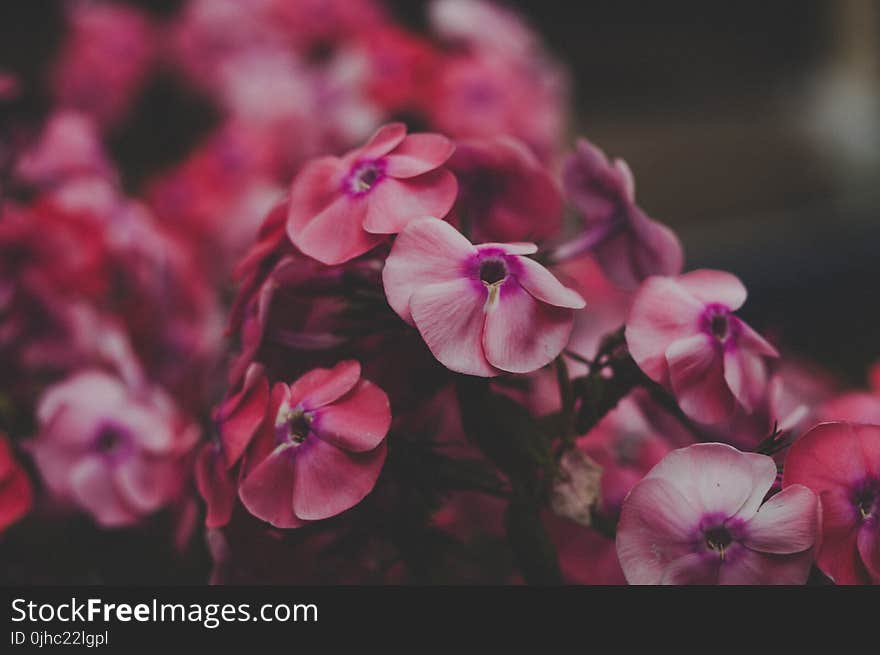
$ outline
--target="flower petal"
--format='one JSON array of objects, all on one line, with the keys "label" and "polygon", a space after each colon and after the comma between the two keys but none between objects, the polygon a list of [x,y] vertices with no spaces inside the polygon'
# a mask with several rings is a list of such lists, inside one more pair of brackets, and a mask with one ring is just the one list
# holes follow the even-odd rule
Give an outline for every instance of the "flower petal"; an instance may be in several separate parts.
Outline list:
[{"label": "flower petal", "polygon": [[451,140],[439,134],[425,133],[415,133],[407,136],[386,158],[386,173],[390,176],[397,178],[409,178],[424,174],[441,166],[452,156],[455,146]]},{"label": "flower petal", "polygon": [[526,257],[520,257],[516,260],[522,268],[522,272],[517,274],[517,279],[521,286],[525,289],[536,299],[542,302],[559,307],[575,309],[582,309],[586,304],[583,298],[575,291],[566,287],[546,268],[537,262]]},{"label": "flower petal", "polygon": [[734,275],[728,272],[705,269],[699,269],[683,274],[677,278],[678,282],[690,293],[703,303],[720,303],[732,311],[739,309],[744,303],[747,297],[747,292],[741,281]]},{"label": "flower petal", "polygon": [[351,391],[360,380],[361,370],[360,364],[355,360],[346,360],[336,364],[332,369],[322,368],[314,369],[305,374],[291,385],[288,404],[292,407],[302,404],[308,409],[313,410],[324,406],[335,401]]},{"label": "flower petal", "polygon": [[536,253],[539,247],[536,244],[528,242],[521,242],[499,243],[492,242],[488,243],[482,243],[475,247],[478,251],[486,249],[500,250],[509,255],[530,255]]},{"label": "flower petal", "polygon": [[287,205],[287,232],[291,239],[304,230],[307,224],[323,211],[339,197],[339,190],[344,171],[342,161],[335,157],[322,157],[306,163],[292,181],[289,201]]},{"label": "flower petal", "polygon": [[862,563],[874,584],[880,584],[880,527],[875,520],[874,525],[865,525],[859,531],[857,539],[857,545]]},{"label": "flower petal", "polygon": [[235,482],[232,474],[227,470],[222,451],[214,443],[205,443],[198,455],[195,465],[195,473],[196,483],[199,493],[207,505],[207,511],[205,521],[206,527],[211,528],[222,527],[229,522],[233,509],[236,496]]},{"label": "flower petal", "polygon": [[752,519],[747,522],[745,544],[748,548],[765,553],[780,554],[787,554],[805,551],[815,545],[819,529],[817,508],[818,500],[814,493],[802,485],[792,485],[775,495],[762,505]]},{"label": "flower petal", "polygon": [[669,369],[670,384],[682,410],[693,419],[705,423],[718,423],[729,417],[735,408],[735,400],[724,378],[723,357],[706,335],[700,333],[674,342],[666,350],[666,358]]},{"label": "flower petal", "polygon": [[429,216],[441,218],[447,215],[455,202],[458,186],[455,177],[445,167],[412,178],[402,179],[386,177],[365,197],[368,207],[363,223],[363,229],[372,234],[395,234],[401,232],[414,219]]},{"label": "flower petal", "polygon": [[373,488],[384,464],[386,453],[386,445],[383,441],[375,450],[361,453],[348,453],[320,439],[311,439],[303,443],[295,461],[296,474],[294,478],[293,505],[295,515],[306,520],[318,520],[332,517],[358,504]]},{"label": "flower petal", "polygon": [[723,358],[724,378],[728,387],[738,401],[748,412],[752,412],[764,397],[767,385],[767,379],[766,368],[761,357],[749,351],[741,349],[732,349],[725,352]]},{"label": "flower petal", "polygon": [[0,534],[4,531],[7,527],[21,518],[30,510],[33,500],[33,490],[27,474],[23,468],[17,467],[0,481]]},{"label": "flower petal", "polygon": [[743,547],[731,560],[724,562],[720,568],[719,584],[726,585],[802,585],[806,583],[812,563],[812,552],[808,551],[791,555],[776,555],[756,552]]},{"label": "flower petal", "polygon": [[430,350],[443,365],[456,372],[486,377],[496,376],[500,372],[488,362],[483,349],[483,333],[486,317],[484,309],[486,298],[485,287],[475,285],[473,281],[462,278],[422,287],[414,293],[410,302],[410,309],[415,324]]},{"label": "flower petal", "polygon": [[356,154],[356,158],[361,159],[376,159],[385,156],[401,144],[406,137],[407,130],[405,124],[398,122],[394,122],[382,126],[378,128],[363,147],[351,152],[346,157]]},{"label": "flower petal", "polygon": [[383,241],[384,237],[366,232],[363,227],[364,218],[367,213],[367,203],[362,199],[353,199],[343,195],[338,197],[322,211],[307,222],[300,231],[288,231],[291,241],[305,254],[327,265],[333,265],[343,263],[370,250]]},{"label": "flower petal", "polygon": [[406,321],[412,324],[412,317],[409,307],[410,300],[415,290],[430,284],[449,281],[460,278],[462,265],[474,252],[474,248],[466,238],[453,227],[444,221],[436,218],[420,218],[411,222],[403,232],[399,234],[385,263],[382,275],[384,288],[388,302],[398,315]]},{"label": "flower petal", "polygon": [[346,396],[324,407],[318,412],[312,428],[320,438],[341,449],[354,452],[362,452],[374,449],[387,435],[391,422],[391,414],[389,400],[384,391],[370,381],[361,380]]},{"label": "flower petal", "polygon": [[248,369],[241,390],[221,406],[217,416],[218,428],[222,442],[227,467],[231,467],[241,457],[260,424],[266,416],[269,399],[269,384],[259,365],[251,365]]},{"label": "flower petal", "polygon": [[71,489],[77,502],[89,512],[100,525],[110,527],[130,524],[137,521],[138,516],[133,509],[124,503],[115,488],[110,471],[101,458],[97,456],[82,459],[70,472],[70,479]]},{"label": "flower petal", "polygon": [[552,361],[565,347],[568,342],[573,325],[573,310],[552,306],[537,300],[512,280],[508,280],[498,291],[498,299],[488,307],[482,341],[486,358],[492,366],[513,373],[526,373],[537,370]]},{"label": "flower petal", "polygon": [[719,581],[719,573],[722,568],[720,558],[700,553],[690,553],[673,561],[665,569],[659,583],[663,585],[716,585]]},{"label": "flower petal", "polygon": [[691,552],[692,532],[699,524],[701,512],[667,480],[646,478],[636,485],[624,501],[617,529],[616,542],[619,561],[629,584],[659,584],[669,564]]},{"label": "flower petal", "polygon": [[631,354],[638,365],[649,377],[658,382],[663,382],[667,375],[666,350],[672,342],[695,333],[703,305],[672,278],[654,277],[644,282],[634,298],[626,325],[626,340]]},{"label": "flower petal", "polygon": [[295,477],[295,461],[299,455],[296,451],[296,444],[286,443],[275,448],[270,455],[252,470],[242,482],[239,489],[239,498],[250,513],[278,528],[291,528],[300,527],[306,523],[293,513],[293,500]]}]

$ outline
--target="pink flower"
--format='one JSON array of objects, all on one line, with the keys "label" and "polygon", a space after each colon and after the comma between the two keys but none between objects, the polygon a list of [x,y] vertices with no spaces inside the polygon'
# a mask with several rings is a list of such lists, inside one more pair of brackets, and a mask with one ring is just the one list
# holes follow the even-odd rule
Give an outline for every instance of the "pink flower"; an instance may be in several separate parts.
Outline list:
[{"label": "pink flower", "polygon": [[673,451],[657,464],[625,499],[617,532],[617,551],[627,581],[631,584],[802,584],[806,582],[818,533],[818,501],[814,493],[802,485],[793,485],[761,504],[776,477],[776,464],[770,457],[752,453],[743,453],[730,446],[716,443],[702,443]]},{"label": "pink flower", "polygon": [[566,345],[572,328],[574,310],[586,306],[580,295],[564,286],[543,266],[523,255],[535,253],[536,245],[526,243],[473,245],[450,225],[436,218],[414,220],[398,237],[382,271],[385,293],[391,307],[406,321],[415,326],[436,358],[450,370],[472,375],[495,376],[505,371],[517,373],[531,372],[552,361]]},{"label": "pink flower", "polygon": [[880,584],[880,426],[840,422],[818,424],[791,447],[785,462],[783,477],[784,490],[803,485],[815,492],[822,505],[822,539],[817,558],[817,565],[838,584]]},{"label": "pink flower", "polygon": [[445,216],[453,205],[458,190],[454,175],[442,167],[455,148],[447,138],[436,134],[406,134],[406,126],[394,122],[379,129],[365,146],[340,157],[324,157],[308,163],[294,180],[291,188],[287,230],[290,239],[303,253],[329,265],[342,263],[371,249],[385,239],[385,235],[399,232],[413,219],[428,215]]},{"label": "pink flower", "polygon": [[13,524],[21,519],[30,511],[33,500],[33,492],[30,480],[24,468],[15,458],[11,443],[4,433],[0,433],[0,534]]},{"label": "pink flower", "polygon": [[53,494],[88,512],[103,526],[119,526],[132,524],[178,498],[185,480],[189,453],[198,436],[198,429],[179,414],[168,396],[156,389],[131,389],[114,377],[98,370],[86,370],[72,376],[46,390],[40,401],[37,413],[40,431],[30,446],[40,474]]},{"label": "pink flower", "polygon": [[457,144],[456,150],[449,163],[449,167],[458,179],[460,192],[454,211],[459,221],[466,221],[470,228],[470,234],[474,239],[492,241],[543,240],[559,230],[562,220],[562,198],[553,177],[525,144],[513,137],[501,136],[490,139],[465,141]]},{"label": "pink flower", "polygon": [[651,277],[643,284],[634,298],[626,328],[626,339],[630,352],[638,365],[650,378],[671,388],[684,411],[695,420],[707,423],[718,423],[731,415],[739,401],[749,412],[758,404],[766,389],[767,379],[764,357],[778,357],[777,351],[762,337],[732,313],[744,304],[747,293],[739,279],[728,273],[709,270],[698,270],[673,278]]},{"label": "pink flower", "polygon": [[203,451],[200,460],[199,487],[209,503],[209,525],[223,525],[231,512],[228,490],[231,478],[222,476],[222,468],[230,469],[241,461],[238,497],[251,514],[280,528],[300,527],[311,521],[332,517],[358,504],[373,488],[384,463],[386,452],[385,438],[390,427],[391,417],[388,397],[379,387],[360,377],[361,369],[357,361],[342,361],[331,369],[315,368],[291,385],[277,382],[271,390],[261,372],[252,368],[240,391],[223,404],[218,415],[221,433],[222,459],[209,451]]},{"label": "pink flower", "polygon": [[571,202],[586,220],[586,227],[581,237],[559,249],[556,255],[560,260],[588,250],[593,252],[603,270],[614,283],[624,288],[636,288],[642,280],[652,275],[675,275],[681,272],[683,264],[683,252],[679,240],[669,228],[649,218],[635,203],[635,187],[632,173],[624,161],[617,159],[611,164],[602,151],[582,138],[578,143],[576,152],[566,160],[563,175],[565,192]]}]

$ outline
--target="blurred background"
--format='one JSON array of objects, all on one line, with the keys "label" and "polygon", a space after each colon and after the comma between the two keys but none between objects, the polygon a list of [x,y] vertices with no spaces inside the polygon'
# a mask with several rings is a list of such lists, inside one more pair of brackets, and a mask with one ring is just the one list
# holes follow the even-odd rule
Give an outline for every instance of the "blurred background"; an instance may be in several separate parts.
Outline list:
[{"label": "blurred background", "polygon": [[[880,4],[872,0],[747,0],[723,6],[683,1],[592,3],[517,0],[505,3],[519,10],[538,30],[550,51],[570,69],[575,106],[573,135],[586,135],[611,155],[627,159],[636,175],[639,201],[648,211],[677,230],[685,243],[688,267],[708,266],[732,270],[744,279],[752,294],[745,315],[761,327],[777,332],[786,345],[809,354],[854,383],[861,382],[865,364],[880,355],[877,339],[880,217]],[[147,175],[184,156],[217,119],[208,103],[158,77],[149,83],[135,109],[109,139],[111,152],[121,165],[125,185],[134,191]],[[41,78],[63,35],[62,3],[51,0],[2,3],[0,62],[29,80]],[[387,3],[397,18],[412,29],[424,29],[426,1],[394,0]],[[159,17],[171,17],[181,8],[180,0],[129,0]],[[15,108],[19,112],[43,112],[48,105],[37,94]]]}]

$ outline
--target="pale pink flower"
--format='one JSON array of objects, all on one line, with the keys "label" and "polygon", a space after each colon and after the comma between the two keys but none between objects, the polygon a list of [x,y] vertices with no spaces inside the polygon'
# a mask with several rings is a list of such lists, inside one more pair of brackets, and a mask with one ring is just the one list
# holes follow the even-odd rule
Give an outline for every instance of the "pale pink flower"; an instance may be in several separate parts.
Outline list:
[{"label": "pale pink flower", "polygon": [[179,498],[186,479],[190,452],[198,437],[198,428],[178,412],[171,399],[161,389],[131,388],[112,375],[96,370],[84,370],[47,389],[40,401],[37,412],[40,433],[29,445],[41,476],[53,495],[91,514],[103,527],[129,525]]},{"label": "pale pink flower", "polygon": [[586,304],[578,293],[565,287],[543,266],[525,256],[536,251],[535,244],[522,243],[473,245],[449,224],[436,218],[423,218],[412,222],[397,238],[383,270],[385,293],[391,307],[406,321],[415,326],[436,358],[450,370],[478,376],[494,376],[504,372],[524,373],[533,371],[552,361],[566,345],[572,328],[574,310],[583,308]]},{"label": "pale pink flower", "polygon": [[716,443],[702,443],[673,451],[657,464],[633,489],[624,502],[617,530],[617,551],[625,575],[629,584],[804,584],[808,577],[818,536],[819,509],[817,496],[803,485],[792,485],[761,504],[776,478],[777,468],[772,458],[754,453],[743,453],[728,445]]},{"label": "pale pink flower", "polygon": [[767,384],[766,357],[778,357],[777,350],[742,320],[733,314],[745,301],[747,293],[739,279],[729,273],[709,270],[696,270],[675,278],[653,277],[644,282],[634,298],[626,328],[626,340],[634,360],[649,377],[671,389],[683,410],[694,419],[706,423],[718,423],[730,416],[739,402],[748,412],[757,406],[765,392]]},{"label": "pale pink flower", "polygon": [[455,149],[449,140],[438,134],[407,134],[404,124],[394,123],[380,128],[366,145],[340,157],[324,157],[308,163],[295,178],[291,187],[287,231],[292,242],[305,254],[329,265],[343,263],[375,247],[389,235],[399,232],[413,219],[428,215],[444,216],[452,207],[458,190],[455,178],[443,165]]}]

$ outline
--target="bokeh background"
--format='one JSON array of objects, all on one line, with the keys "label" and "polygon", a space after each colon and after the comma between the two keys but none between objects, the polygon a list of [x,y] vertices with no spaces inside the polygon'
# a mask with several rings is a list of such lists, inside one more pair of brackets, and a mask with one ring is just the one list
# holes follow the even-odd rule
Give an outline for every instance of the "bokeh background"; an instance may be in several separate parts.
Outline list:
[{"label": "bokeh background", "polygon": [[[687,268],[708,267],[729,270],[741,277],[751,292],[743,313],[746,320],[796,353],[804,353],[851,385],[862,385],[867,366],[880,358],[880,101],[880,4],[874,0],[741,0],[737,3],[657,2],[557,2],[550,0],[520,0],[505,3],[519,10],[538,31],[552,54],[570,70],[574,107],[569,143],[582,134],[613,156],[626,159],[637,177],[639,205],[678,232],[686,248]],[[186,157],[221,120],[211,102],[159,70],[153,73],[124,119],[104,136],[127,192],[137,196],[151,176]],[[98,556],[105,580],[204,582],[210,564],[203,550],[184,561],[175,559],[166,540],[144,538],[144,533],[80,531],[57,562],[52,558],[68,530],[83,526],[60,522],[54,533],[40,535],[41,542],[21,541],[5,545],[5,565],[42,552],[45,579],[57,581],[73,570],[87,571]],[[18,74],[26,94],[3,111],[2,123],[35,122],[51,108],[44,80],[66,33],[62,1],[28,0],[0,2],[0,69]],[[426,1],[390,0],[386,3],[398,19],[412,29],[424,29]],[[159,17],[172,18],[183,3],[179,0],[123,0]],[[19,579],[14,570],[5,570],[6,579]]]}]

